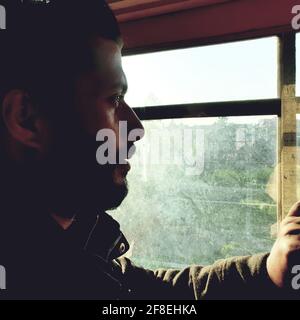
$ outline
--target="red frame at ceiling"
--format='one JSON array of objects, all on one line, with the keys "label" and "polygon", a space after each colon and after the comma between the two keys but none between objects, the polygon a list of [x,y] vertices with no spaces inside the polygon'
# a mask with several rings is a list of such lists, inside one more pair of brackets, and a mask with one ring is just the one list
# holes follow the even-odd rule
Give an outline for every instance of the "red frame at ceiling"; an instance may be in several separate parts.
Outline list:
[{"label": "red frame at ceiling", "polygon": [[154,16],[176,12],[190,9],[200,7],[214,5],[218,3],[233,1],[238,1],[236,0],[123,0],[119,1],[111,2],[111,7],[114,11],[117,16],[119,21],[122,22],[130,21],[147,17]]},{"label": "red frame at ceiling", "polygon": [[188,45],[214,43],[252,37],[267,36],[285,32],[292,31],[291,22],[293,17],[292,10],[293,6],[299,4],[298,0],[236,0],[192,9],[163,15],[149,17],[120,23],[125,44],[125,49],[129,52],[149,51],[163,48],[178,47]]}]

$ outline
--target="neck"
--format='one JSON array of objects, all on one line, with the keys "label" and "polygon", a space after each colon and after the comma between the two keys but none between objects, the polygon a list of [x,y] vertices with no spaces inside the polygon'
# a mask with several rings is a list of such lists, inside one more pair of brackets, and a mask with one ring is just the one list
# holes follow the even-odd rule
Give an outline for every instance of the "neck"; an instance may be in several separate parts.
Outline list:
[{"label": "neck", "polygon": [[73,218],[68,218],[62,217],[58,215],[54,214],[51,214],[51,215],[56,222],[62,227],[62,229],[66,230],[73,224],[75,216],[71,217]]}]

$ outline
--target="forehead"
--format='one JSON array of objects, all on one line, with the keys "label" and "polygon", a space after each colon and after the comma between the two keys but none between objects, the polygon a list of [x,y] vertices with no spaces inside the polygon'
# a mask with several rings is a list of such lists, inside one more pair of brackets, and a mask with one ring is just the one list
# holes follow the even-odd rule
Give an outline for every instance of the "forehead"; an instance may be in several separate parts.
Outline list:
[{"label": "forehead", "polygon": [[101,80],[106,82],[114,80],[119,81],[123,76],[122,64],[121,57],[121,53],[122,47],[117,43],[113,41],[104,39],[99,37],[94,40],[92,44],[92,48],[93,64],[95,68],[94,72],[96,73]]},{"label": "forehead", "polygon": [[93,40],[88,50],[91,50],[92,64],[92,68],[87,73],[83,73],[77,80],[77,91],[82,95],[91,97],[99,95],[101,92],[105,94],[109,91],[114,91],[117,87],[119,92],[121,87],[127,88],[127,83],[125,75],[122,68],[122,58],[121,53],[122,49],[122,45],[110,40],[107,40],[99,37]]}]

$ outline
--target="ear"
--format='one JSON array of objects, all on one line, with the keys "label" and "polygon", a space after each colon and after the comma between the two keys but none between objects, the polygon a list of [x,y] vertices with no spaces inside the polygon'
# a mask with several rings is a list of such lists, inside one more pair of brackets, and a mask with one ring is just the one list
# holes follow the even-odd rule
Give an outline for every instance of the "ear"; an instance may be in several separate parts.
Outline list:
[{"label": "ear", "polygon": [[5,96],[3,100],[2,113],[3,118],[4,122],[9,134],[17,141],[23,145],[29,147],[39,150],[43,149],[44,138],[45,134],[44,133],[45,127],[41,117],[39,117],[28,94],[21,90],[10,90]]}]

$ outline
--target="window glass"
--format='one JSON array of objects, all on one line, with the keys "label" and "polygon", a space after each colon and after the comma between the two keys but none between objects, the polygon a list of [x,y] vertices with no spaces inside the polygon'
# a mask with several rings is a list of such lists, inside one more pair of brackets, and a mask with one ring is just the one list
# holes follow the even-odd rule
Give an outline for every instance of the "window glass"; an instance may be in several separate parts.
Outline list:
[{"label": "window glass", "polygon": [[238,255],[245,255],[268,251],[272,247],[271,227],[276,225],[277,209],[276,205],[277,197],[277,116],[247,117],[195,119],[184,119],[145,121],[146,134],[143,140],[137,143],[137,152],[132,159],[132,169],[128,177],[130,193],[121,206],[111,213],[119,221],[131,245],[129,255],[134,262],[147,268],[168,267],[182,267],[192,264],[211,264],[217,259]]},{"label": "window glass", "polygon": [[192,103],[257,99],[278,98],[277,87],[277,65],[278,41],[276,37],[267,38],[217,45],[168,51],[124,57],[123,62],[123,67],[128,79],[129,89],[126,99],[132,107],[136,107]]}]

